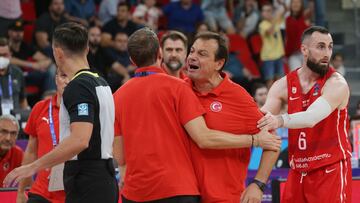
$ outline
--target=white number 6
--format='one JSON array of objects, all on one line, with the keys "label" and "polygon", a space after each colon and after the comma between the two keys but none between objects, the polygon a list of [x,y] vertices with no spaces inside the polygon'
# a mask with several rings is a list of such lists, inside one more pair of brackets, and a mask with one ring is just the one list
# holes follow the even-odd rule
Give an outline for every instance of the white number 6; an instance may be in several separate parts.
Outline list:
[{"label": "white number 6", "polygon": [[306,136],[305,132],[301,132],[299,136],[298,142],[298,146],[300,150],[306,150]]}]

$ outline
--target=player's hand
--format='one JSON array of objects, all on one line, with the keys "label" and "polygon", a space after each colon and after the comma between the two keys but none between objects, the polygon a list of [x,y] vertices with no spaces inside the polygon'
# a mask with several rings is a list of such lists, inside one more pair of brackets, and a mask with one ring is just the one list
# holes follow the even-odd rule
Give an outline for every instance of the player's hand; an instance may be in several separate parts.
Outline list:
[{"label": "player's hand", "polygon": [[263,193],[260,189],[256,184],[253,183],[249,185],[242,194],[240,200],[241,203],[261,203],[262,198],[263,194]]},{"label": "player's hand", "polygon": [[26,192],[17,192],[17,194],[16,203],[26,203],[28,198],[27,197],[25,193]]},{"label": "player's hand", "polygon": [[21,180],[25,178],[33,176],[36,172],[34,165],[30,164],[22,166],[21,166],[11,171],[5,178],[3,182],[3,186],[5,187],[9,187],[17,185],[19,182]]},{"label": "player's hand", "polygon": [[266,128],[269,130],[273,130],[279,128],[283,126],[283,120],[281,116],[277,116],[273,115],[269,112],[267,112],[266,115],[261,118],[257,123],[258,124],[257,127],[261,129]]},{"label": "player's hand", "polygon": [[281,137],[280,137],[269,132],[268,132],[267,128],[263,128],[260,132],[254,135],[254,145],[263,148],[264,150],[279,151],[281,147]]}]

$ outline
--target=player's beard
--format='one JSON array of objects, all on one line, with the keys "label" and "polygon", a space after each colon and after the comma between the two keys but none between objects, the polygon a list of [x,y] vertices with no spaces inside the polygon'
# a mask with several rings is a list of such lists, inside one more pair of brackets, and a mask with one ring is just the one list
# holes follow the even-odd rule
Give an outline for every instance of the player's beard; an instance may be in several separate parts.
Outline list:
[{"label": "player's beard", "polygon": [[316,73],[320,75],[320,77],[324,77],[328,71],[329,69],[329,63],[325,64],[327,65],[323,65],[319,62],[321,61],[317,62],[316,62],[314,58],[310,57],[307,60],[306,64],[309,69]]},{"label": "player's beard", "polygon": [[183,65],[183,64],[180,60],[176,59],[171,59],[166,62],[165,63],[168,68],[172,71],[176,71],[180,69]]}]

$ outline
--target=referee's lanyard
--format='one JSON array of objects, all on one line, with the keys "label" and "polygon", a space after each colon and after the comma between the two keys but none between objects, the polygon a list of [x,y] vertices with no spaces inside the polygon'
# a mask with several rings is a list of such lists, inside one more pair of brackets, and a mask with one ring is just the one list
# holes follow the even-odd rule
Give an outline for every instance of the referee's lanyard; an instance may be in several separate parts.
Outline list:
[{"label": "referee's lanyard", "polygon": [[52,139],[53,148],[54,147],[56,147],[57,143],[56,135],[55,133],[54,122],[52,114],[52,100],[50,100],[49,104],[49,108],[48,112],[49,114],[49,126]]},{"label": "referee's lanyard", "polygon": [[156,74],[156,72],[138,72],[134,74],[134,77],[143,77],[151,75]]},{"label": "referee's lanyard", "polygon": [[0,89],[1,107],[2,113],[3,115],[8,114],[10,114],[10,111],[14,108],[13,99],[13,91],[12,82],[12,78],[9,72],[8,79],[8,90],[9,96],[8,98],[4,98],[3,95],[3,91],[1,83],[0,84]]}]

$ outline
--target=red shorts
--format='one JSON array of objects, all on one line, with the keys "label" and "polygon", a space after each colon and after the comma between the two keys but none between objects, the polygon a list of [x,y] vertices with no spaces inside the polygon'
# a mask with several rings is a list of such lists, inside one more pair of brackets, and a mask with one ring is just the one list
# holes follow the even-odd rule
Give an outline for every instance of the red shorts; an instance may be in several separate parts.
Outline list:
[{"label": "red shorts", "polygon": [[300,173],[294,170],[290,170],[281,202],[290,203],[316,202],[337,203],[339,202],[344,203],[351,203],[352,179],[351,163],[350,159],[346,159],[324,167],[305,173]]}]

